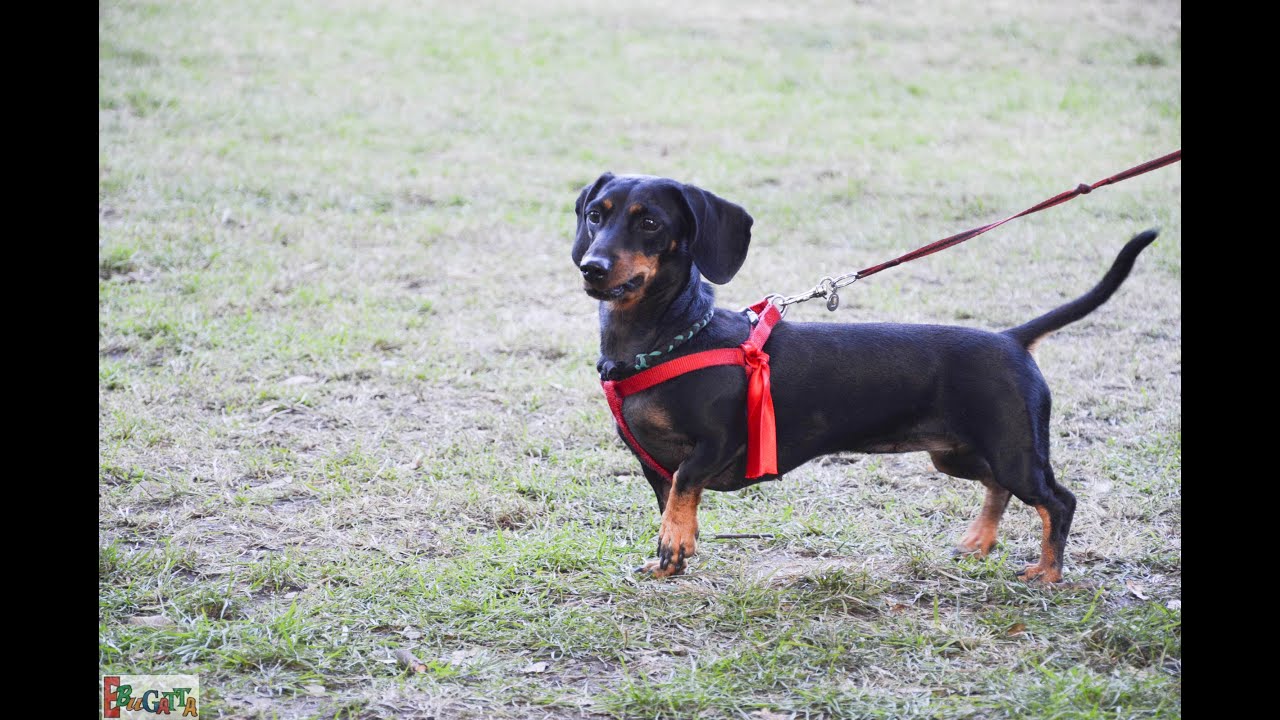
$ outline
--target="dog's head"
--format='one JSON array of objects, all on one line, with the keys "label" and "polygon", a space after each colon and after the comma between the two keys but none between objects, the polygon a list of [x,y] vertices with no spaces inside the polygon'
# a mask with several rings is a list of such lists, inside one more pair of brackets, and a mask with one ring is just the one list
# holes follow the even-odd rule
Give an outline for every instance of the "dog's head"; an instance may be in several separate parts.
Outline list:
[{"label": "dog's head", "polygon": [[737,272],[746,258],[753,219],[744,209],[702,189],[664,178],[606,173],[592,184],[583,188],[576,202],[577,229],[571,257],[584,278],[584,289],[591,297],[628,306],[638,300],[655,281],[698,272],[715,284],[727,283]]}]

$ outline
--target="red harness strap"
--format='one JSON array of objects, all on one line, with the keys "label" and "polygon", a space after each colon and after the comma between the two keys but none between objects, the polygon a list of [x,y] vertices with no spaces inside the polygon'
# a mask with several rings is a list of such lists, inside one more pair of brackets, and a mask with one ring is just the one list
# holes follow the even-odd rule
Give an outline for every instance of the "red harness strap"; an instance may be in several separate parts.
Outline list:
[{"label": "red harness strap", "polygon": [[617,424],[627,442],[643,462],[669,480],[673,479],[673,472],[665,468],[643,449],[629,429],[622,412],[624,398],[689,372],[713,366],[736,365],[745,367],[748,382],[747,405],[748,432],[746,478],[752,479],[777,472],[776,428],[770,383],[769,357],[763,350],[773,327],[782,318],[778,307],[765,299],[750,308],[760,318],[747,339],[740,347],[709,350],[673,359],[619,381],[602,381],[602,387]]}]

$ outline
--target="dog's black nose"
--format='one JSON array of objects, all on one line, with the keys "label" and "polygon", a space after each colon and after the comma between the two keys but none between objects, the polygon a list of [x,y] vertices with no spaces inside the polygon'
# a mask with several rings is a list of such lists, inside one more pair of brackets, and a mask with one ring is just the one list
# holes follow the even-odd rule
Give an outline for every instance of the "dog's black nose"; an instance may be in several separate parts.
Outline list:
[{"label": "dog's black nose", "polygon": [[610,263],[606,260],[598,258],[587,259],[579,268],[584,278],[590,282],[598,282],[602,280],[607,276],[610,269]]}]

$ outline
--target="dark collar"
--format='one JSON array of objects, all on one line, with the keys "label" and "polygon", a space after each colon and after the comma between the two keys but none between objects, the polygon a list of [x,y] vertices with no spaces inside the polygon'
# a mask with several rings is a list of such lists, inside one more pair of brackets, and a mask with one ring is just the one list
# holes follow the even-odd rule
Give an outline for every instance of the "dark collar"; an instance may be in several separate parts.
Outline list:
[{"label": "dark collar", "polygon": [[708,325],[715,313],[713,306],[706,314],[689,328],[650,352],[636,354],[633,362],[612,363],[602,359],[598,369],[602,380],[617,380],[627,375],[649,368],[662,362],[662,356],[669,354],[676,348],[688,341]]}]

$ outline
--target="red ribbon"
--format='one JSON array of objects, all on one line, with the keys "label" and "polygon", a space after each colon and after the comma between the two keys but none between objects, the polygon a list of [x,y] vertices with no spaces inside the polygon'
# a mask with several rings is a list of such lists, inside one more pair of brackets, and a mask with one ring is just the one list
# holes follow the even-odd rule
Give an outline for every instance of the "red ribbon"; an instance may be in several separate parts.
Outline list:
[{"label": "red ribbon", "polygon": [[781,317],[780,311],[766,299],[750,308],[759,315],[759,320],[748,338],[741,346],[747,378],[747,451],[746,478],[753,479],[768,474],[778,474],[777,455],[776,424],[771,391],[771,377],[768,354],[762,350],[773,327]]},{"label": "red ribbon", "polygon": [[774,412],[771,394],[769,356],[749,343],[742,345],[747,375],[747,420],[748,426],[746,478],[755,478],[767,474],[776,474],[776,430]]}]

